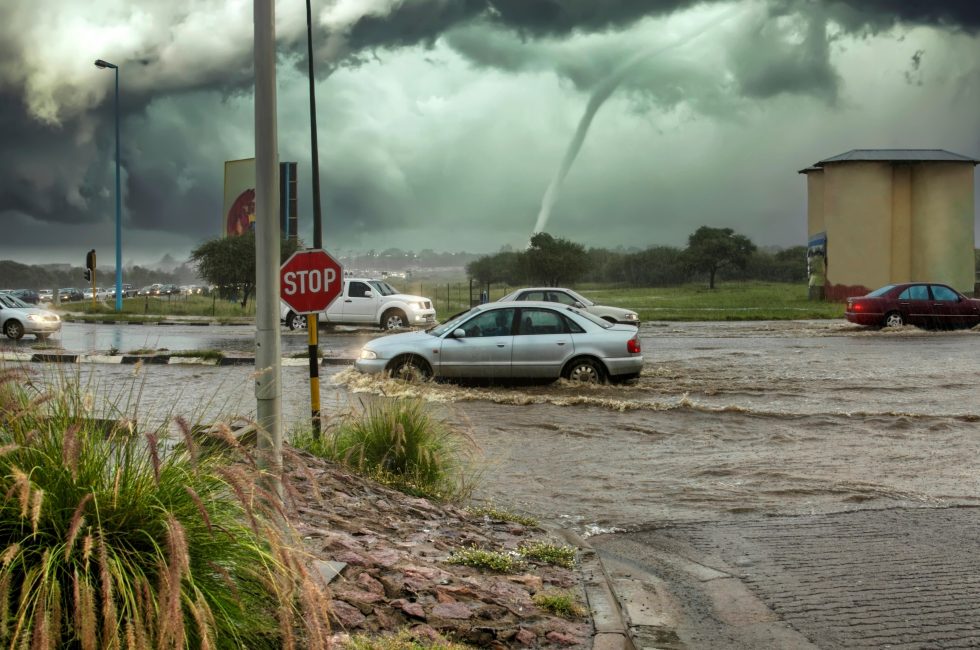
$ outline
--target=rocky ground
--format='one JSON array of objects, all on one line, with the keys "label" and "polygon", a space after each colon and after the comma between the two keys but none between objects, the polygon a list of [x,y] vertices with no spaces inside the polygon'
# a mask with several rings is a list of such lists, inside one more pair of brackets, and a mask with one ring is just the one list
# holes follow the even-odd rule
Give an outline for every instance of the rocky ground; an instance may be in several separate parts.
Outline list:
[{"label": "rocky ground", "polygon": [[578,571],[530,561],[516,574],[501,574],[446,562],[452,552],[467,548],[514,552],[523,543],[540,540],[561,543],[539,528],[477,516],[459,508],[412,497],[352,474],[338,466],[298,451],[290,455],[285,467],[288,489],[295,507],[291,521],[318,562],[318,568],[329,577],[335,568],[340,573],[330,582],[332,617],[337,642],[353,634],[381,635],[407,629],[421,642],[457,641],[481,648],[527,647],[536,648],[590,647],[593,628],[588,615],[569,620],[549,613],[533,604],[534,594],[557,591],[569,592],[584,606],[582,579]]}]

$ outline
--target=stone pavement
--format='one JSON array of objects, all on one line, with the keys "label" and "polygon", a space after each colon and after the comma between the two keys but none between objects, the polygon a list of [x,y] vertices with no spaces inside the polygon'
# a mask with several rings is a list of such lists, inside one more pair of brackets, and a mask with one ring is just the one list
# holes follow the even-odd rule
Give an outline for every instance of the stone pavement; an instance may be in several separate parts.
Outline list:
[{"label": "stone pavement", "polygon": [[[602,559],[627,618],[637,648],[873,648],[980,648],[980,507],[870,510],[833,514],[685,524],[628,534],[608,535],[590,540]],[[644,611],[636,605],[646,601]],[[639,613],[629,617],[631,607]]]}]

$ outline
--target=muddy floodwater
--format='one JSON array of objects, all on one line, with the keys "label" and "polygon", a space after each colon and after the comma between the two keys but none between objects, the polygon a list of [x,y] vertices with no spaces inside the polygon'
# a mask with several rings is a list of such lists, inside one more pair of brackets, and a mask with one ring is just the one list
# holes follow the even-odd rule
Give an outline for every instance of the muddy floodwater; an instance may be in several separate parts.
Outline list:
[{"label": "muddy floodwater", "polygon": [[[436,385],[400,391],[417,393],[443,406],[445,415],[473,435],[488,463],[479,497],[533,512],[550,514],[585,532],[614,528],[628,529],[659,522],[710,519],[745,513],[796,514],[894,506],[977,503],[980,492],[980,332],[873,331],[837,322],[693,323],[641,328],[646,367],[637,384],[583,389],[565,384],[507,388],[464,387]],[[400,388],[345,372],[338,377],[354,392],[397,392]]]},{"label": "muddy floodwater", "polygon": [[[661,522],[712,520],[744,514],[800,514],[912,505],[975,504],[980,500],[980,331],[928,332],[911,328],[874,332],[839,322],[785,322],[645,324],[640,331],[647,366],[636,385],[582,388],[566,384],[497,387],[430,384],[419,386],[361,376],[350,368],[324,368],[323,403],[331,415],[374,396],[416,395],[430,402],[438,414],[466,432],[475,441],[484,473],[476,498],[532,513],[587,533],[613,529],[631,529]],[[145,367],[138,371],[142,413],[188,412],[204,418],[219,413],[254,413],[250,368]],[[284,368],[283,379],[286,426],[294,426],[307,416],[308,397],[305,368]],[[132,367],[84,366],[81,373],[128,401],[134,385]]]}]

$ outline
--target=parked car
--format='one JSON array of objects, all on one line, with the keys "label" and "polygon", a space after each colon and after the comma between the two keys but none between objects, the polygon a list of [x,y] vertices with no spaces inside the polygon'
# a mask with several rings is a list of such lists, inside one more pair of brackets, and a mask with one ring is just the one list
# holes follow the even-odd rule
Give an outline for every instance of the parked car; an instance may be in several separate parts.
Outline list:
[{"label": "parked car", "polygon": [[49,289],[42,289],[38,291],[39,299],[39,303],[48,303],[53,302],[53,290]]},{"label": "parked car", "polygon": [[10,292],[9,295],[12,295],[26,303],[37,305],[40,301],[40,297],[39,292],[31,289],[19,289]]},{"label": "parked car", "polygon": [[[345,325],[374,325],[386,330],[404,327],[432,325],[436,323],[436,313],[429,298],[400,293],[383,280],[357,278],[345,278],[342,293],[325,312],[319,312],[318,322]],[[286,303],[281,301],[280,310],[281,321],[290,329],[306,327],[306,318],[293,312]]]},{"label": "parked car", "polygon": [[85,300],[82,291],[75,288],[63,288],[58,290],[59,292],[59,300],[62,302],[72,302]]},{"label": "parked car", "polygon": [[0,331],[10,339],[18,340],[26,334],[34,334],[40,341],[61,330],[61,321],[58,315],[53,312],[35,307],[9,294],[0,295]]},{"label": "parked car", "polygon": [[980,324],[980,300],[967,297],[947,285],[936,283],[904,283],[887,285],[864,296],[848,298],[845,314],[847,320],[857,324],[869,326],[898,327],[906,324],[924,327],[952,328],[959,327],[971,327]]},{"label": "parked car", "polygon": [[567,379],[587,383],[598,383],[608,379],[616,381],[635,379],[642,371],[643,361],[637,327],[610,323],[578,308],[547,302],[513,301],[480,305],[429,330],[391,335],[371,341],[362,348],[354,367],[365,373],[386,373],[399,378],[434,377],[486,378],[502,379],[523,378]]},{"label": "parked car", "polygon": [[609,322],[634,325],[638,325],[640,321],[637,313],[630,310],[614,307],[599,305],[571,289],[548,287],[536,287],[517,290],[500,299],[499,302],[512,301],[538,301],[553,302],[576,307],[584,310]]}]

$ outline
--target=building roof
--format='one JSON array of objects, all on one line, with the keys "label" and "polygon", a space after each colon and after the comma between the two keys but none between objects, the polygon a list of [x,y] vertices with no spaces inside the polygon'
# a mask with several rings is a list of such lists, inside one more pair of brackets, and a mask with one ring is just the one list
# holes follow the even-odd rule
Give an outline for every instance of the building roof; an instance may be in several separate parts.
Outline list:
[{"label": "building roof", "polygon": [[879,162],[950,162],[969,163],[975,165],[980,164],[980,160],[941,149],[854,149],[847,152],[819,161],[812,166],[802,170],[798,173],[805,173],[819,170],[827,164],[833,163],[874,161]]}]

